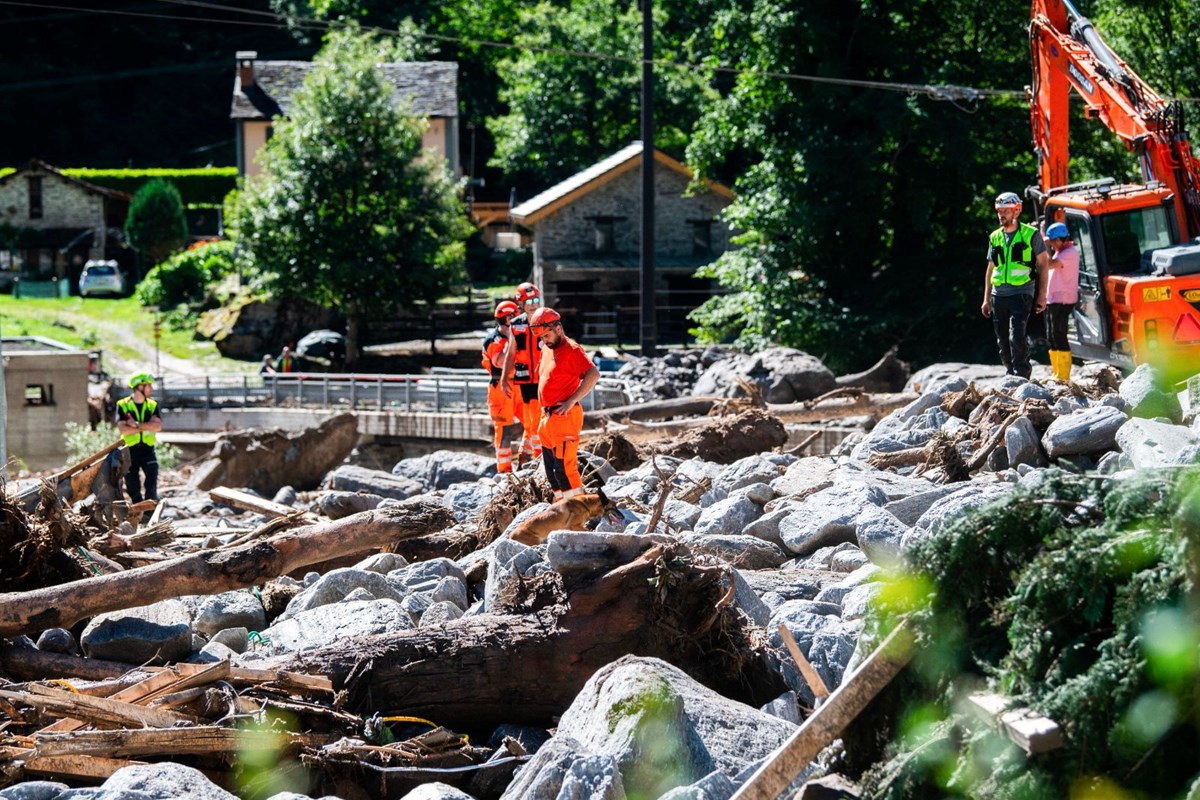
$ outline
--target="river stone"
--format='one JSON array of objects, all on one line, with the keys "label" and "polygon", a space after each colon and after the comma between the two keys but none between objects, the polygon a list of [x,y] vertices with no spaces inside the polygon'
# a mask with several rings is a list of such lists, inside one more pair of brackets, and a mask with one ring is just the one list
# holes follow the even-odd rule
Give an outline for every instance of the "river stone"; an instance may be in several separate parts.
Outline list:
[{"label": "river stone", "polygon": [[400,603],[393,599],[378,599],[371,601],[341,602],[305,610],[285,620],[278,621],[262,633],[262,644],[252,652],[267,656],[301,651],[354,640],[366,636],[409,629],[413,627],[413,619]]},{"label": "river stone", "polygon": [[236,590],[212,596],[203,601],[197,611],[192,625],[193,630],[211,638],[215,634],[223,629],[241,627],[251,630],[260,630],[266,626],[265,612],[261,603],[250,590]]},{"label": "river stone", "polygon": [[[402,587],[404,591],[409,591],[418,586],[431,582],[435,583],[446,577],[453,577],[466,582],[466,576],[462,567],[454,561],[443,557],[414,563],[388,573],[387,578],[393,586]],[[479,554],[469,560],[474,561]]]},{"label": "river stone", "polygon": [[771,481],[771,488],[778,496],[803,495],[832,485],[832,476],[837,467],[829,458],[807,457],[798,460],[789,466],[783,474]]},{"label": "river stone", "polygon": [[331,473],[327,480],[330,487],[335,490],[350,492],[361,492],[377,495],[381,497],[401,500],[416,496],[425,490],[422,484],[418,481],[403,475],[351,465],[343,464]]},{"label": "river stone", "polygon": [[726,497],[738,489],[759,483],[768,483],[780,476],[781,470],[778,465],[766,459],[760,454],[755,454],[741,459],[727,466],[713,482],[713,490],[720,492]]},{"label": "river stone", "polygon": [[767,403],[791,403],[811,399],[836,388],[836,377],[817,358],[794,349],[778,347],[766,349],[755,354],[736,354],[715,363],[702,374],[692,389],[692,397],[738,397],[745,395],[738,378],[757,385]]},{"label": "river stone", "polygon": [[37,649],[43,652],[50,652],[71,655],[76,654],[78,645],[74,636],[69,630],[61,628],[51,628],[41,633],[38,638],[36,644]]},{"label": "river stone", "polygon": [[353,569],[377,573],[386,575],[393,571],[400,569],[408,565],[408,561],[402,556],[396,553],[375,553],[365,558],[361,561],[353,565]]},{"label": "river stone", "polygon": [[540,564],[550,568],[537,549],[508,538],[503,538],[495,541],[488,557],[489,564],[484,592],[484,609],[488,611],[495,610],[505,585],[518,576],[528,576],[535,574]]},{"label": "river stone", "polygon": [[700,506],[675,498],[667,499],[663,512],[663,517],[675,528],[679,530],[693,530],[695,523],[700,519],[702,512]]},{"label": "river stone", "polygon": [[846,483],[833,486],[810,496],[799,502],[793,512],[780,521],[779,530],[781,538],[789,551],[798,556],[808,555],[823,546],[844,541],[854,541],[856,519],[867,505],[882,506],[887,500],[886,494],[879,488],[861,483]]},{"label": "river stone", "polygon": [[442,497],[442,503],[451,510],[456,520],[462,522],[482,512],[498,491],[498,486],[489,480],[480,480],[472,482],[464,482],[453,484],[446,489]]},{"label": "river stone", "polygon": [[937,431],[933,430],[904,430],[899,430],[868,433],[849,453],[852,460],[866,463],[873,454],[889,453],[924,446]]},{"label": "river stone", "polygon": [[883,491],[887,502],[922,493],[934,488],[934,484],[923,478],[916,478],[877,468],[865,462],[847,461],[839,466],[834,476],[834,484],[855,482],[867,484]]},{"label": "river stone", "polygon": [[425,628],[446,623],[461,618],[464,614],[464,609],[460,608],[454,604],[447,601],[441,601],[432,604],[421,616],[419,627]]},{"label": "river stone", "polygon": [[0,790],[0,799],[7,800],[54,800],[70,789],[66,784],[50,781],[33,780],[13,785]]},{"label": "river stone", "polygon": [[1057,418],[1048,428],[1042,438],[1042,445],[1049,458],[1056,459],[1068,456],[1100,453],[1115,448],[1116,434],[1128,417],[1121,411],[1108,405],[1098,405]]},{"label": "river stone", "polygon": [[98,615],[86,627],[81,637],[81,647],[89,658],[135,663],[159,663],[182,660],[192,653],[191,615],[186,605],[178,599],[169,599],[152,604]]},{"label": "river stone", "polygon": [[364,589],[377,599],[402,600],[405,593],[386,576],[370,571],[350,567],[335,569],[318,578],[314,583],[292,599],[283,613],[275,620],[275,624],[308,610],[342,601],[357,589]]},{"label": "river stone", "polygon": [[908,541],[915,531],[928,531],[937,532],[945,525],[959,517],[967,511],[987,504],[1009,493],[1013,487],[1008,483],[993,483],[991,484],[968,484],[942,499],[928,509],[914,524],[913,529],[905,538],[904,549],[908,548]]},{"label": "river stone", "polygon": [[449,602],[464,611],[468,605],[468,593],[465,580],[456,576],[448,575],[440,580],[430,594],[431,603]]},{"label": "river stone", "polygon": [[1166,417],[1176,424],[1182,421],[1183,413],[1178,397],[1156,369],[1149,364],[1141,364],[1121,382],[1118,392],[1120,398],[1126,402],[1126,411],[1130,416],[1143,418]]},{"label": "river stone", "polygon": [[903,540],[910,527],[889,510],[893,504],[883,507],[871,506],[865,507],[855,520],[855,538],[861,551],[873,562],[882,566],[894,566],[900,564]]},{"label": "river stone", "polygon": [[679,669],[658,659],[625,656],[595,672],[560,719],[556,734],[518,774],[502,797],[513,800],[535,797],[557,797],[570,765],[590,756],[609,756],[616,760],[627,796],[657,797],[676,787],[691,784],[717,769],[731,777],[749,763],[768,755],[788,738],[796,726],[710,691]]},{"label": "river stone", "polygon": [[248,643],[249,629],[242,627],[225,628],[217,632],[210,638],[210,643],[220,643],[234,652],[239,654],[245,651]]},{"label": "river stone", "polygon": [[1040,438],[1036,429],[1028,417],[1020,416],[1005,431],[1004,440],[1008,465],[1014,468],[1023,464],[1039,467],[1046,466],[1047,460],[1041,448]]},{"label": "river stone", "polygon": [[[831,692],[839,685],[853,654],[861,624],[844,622],[836,616],[811,613],[804,602],[791,601],[778,608],[766,626],[775,657],[788,651],[777,628],[783,624]],[[786,683],[809,706],[816,700],[813,693],[789,655],[778,663]]]},{"label": "river stone", "polygon": [[116,771],[99,787],[104,793],[90,796],[100,800],[125,800],[132,798],[151,800],[177,800],[182,797],[191,800],[237,800],[236,796],[215,785],[200,771],[191,767],[169,762],[128,766]]},{"label": "river stone", "polygon": [[752,570],[771,569],[778,567],[790,559],[790,555],[777,545],[752,536],[734,534],[708,534],[695,533],[684,534],[679,537],[692,551],[713,556],[740,568]]},{"label": "river stone", "polygon": [[798,502],[785,497],[779,505],[773,504],[773,508],[744,528],[745,535],[752,536],[782,547],[786,547],[780,534],[780,524],[782,520],[795,511]]},{"label": "river stone", "polygon": [[830,560],[830,571],[841,573],[850,573],[872,562],[861,549],[852,545],[849,545],[835,553]]},{"label": "river stone", "polygon": [[330,519],[340,519],[361,512],[375,509],[383,503],[385,498],[377,494],[368,492],[332,491],[324,491],[315,502],[316,510],[324,516]]},{"label": "river stone", "polygon": [[450,785],[439,782],[423,783],[403,796],[400,800],[475,800],[472,796]]},{"label": "river stone", "polygon": [[[1200,440],[1189,427],[1133,417],[1122,425],[1116,436],[1116,442],[1122,453],[1127,455],[1134,468],[1151,468],[1191,462],[1179,460],[1181,455]],[[1191,458],[1189,453],[1183,457]]]},{"label": "river stone", "polygon": [[764,712],[798,725],[802,724],[803,720],[799,706],[798,697],[795,692],[789,690],[760,708]]},{"label": "river stone", "polygon": [[762,507],[742,495],[722,499],[703,509],[693,528],[696,534],[739,534],[748,525],[762,514]]},{"label": "river stone", "polygon": [[591,573],[601,570],[608,570],[636,559],[639,555],[657,544],[673,541],[668,537],[657,535],[638,535],[623,533],[608,533],[588,531],[553,531],[546,541],[546,559],[557,572],[565,577]]},{"label": "river stone", "polygon": [[393,467],[392,473],[416,481],[424,487],[424,491],[444,490],[456,483],[473,482],[496,474],[495,458],[462,451],[440,450],[423,456],[402,460]]}]

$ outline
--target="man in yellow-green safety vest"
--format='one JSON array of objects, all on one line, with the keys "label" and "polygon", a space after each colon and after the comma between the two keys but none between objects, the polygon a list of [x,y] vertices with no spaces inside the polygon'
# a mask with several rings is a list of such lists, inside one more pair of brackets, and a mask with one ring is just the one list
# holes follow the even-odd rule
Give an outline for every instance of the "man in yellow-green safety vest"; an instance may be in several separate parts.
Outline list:
[{"label": "man in yellow-green safety vest", "polygon": [[130,454],[130,468],[126,476],[126,488],[131,502],[140,502],[143,498],[139,470],[145,475],[145,499],[158,500],[157,486],[158,468],[155,452],[156,436],[163,429],[159,405],[151,396],[153,389],[153,378],[150,374],[142,372],[133,375],[128,381],[133,394],[121,399],[116,404],[117,427]]},{"label": "man in yellow-green safety vest", "polygon": [[1027,327],[1032,312],[1043,312],[1046,306],[1046,278],[1049,260],[1048,251],[1041,235],[1034,226],[1018,222],[1023,203],[1014,192],[1004,192],[995,199],[994,207],[1001,226],[990,234],[981,314],[992,319],[1001,360],[1008,374],[1029,378],[1031,373]]}]

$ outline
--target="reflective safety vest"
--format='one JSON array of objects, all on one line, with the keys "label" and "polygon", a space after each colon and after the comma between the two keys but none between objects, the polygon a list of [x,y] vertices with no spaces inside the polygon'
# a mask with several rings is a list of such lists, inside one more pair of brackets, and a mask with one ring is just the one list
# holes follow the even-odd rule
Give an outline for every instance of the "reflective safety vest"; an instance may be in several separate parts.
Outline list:
[{"label": "reflective safety vest", "polygon": [[537,384],[539,377],[539,368],[542,345],[527,323],[521,324],[513,324],[512,329],[515,343],[513,384]]},{"label": "reflective safety vest", "polygon": [[497,385],[502,375],[502,368],[504,357],[504,352],[507,345],[507,338],[497,328],[484,339],[482,349],[482,367],[489,372],[490,382],[493,386]]},{"label": "reflective safety vest", "polygon": [[[117,408],[121,413],[130,415],[140,424],[145,422],[153,416],[157,408],[157,401],[148,398],[140,407],[134,402],[133,397],[129,396],[117,401]],[[134,433],[122,435],[126,447],[142,443],[153,447],[156,442],[156,433],[140,430]]]},{"label": "reflective safety vest", "polygon": [[996,286],[1006,285],[1019,286],[1027,284],[1032,278],[1033,259],[1032,242],[1036,230],[1032,225],[1020,223],[1010,242],[1003,228],[998,228],[990,234],[991,257],[994,267],[991,278],[991,285]]}]

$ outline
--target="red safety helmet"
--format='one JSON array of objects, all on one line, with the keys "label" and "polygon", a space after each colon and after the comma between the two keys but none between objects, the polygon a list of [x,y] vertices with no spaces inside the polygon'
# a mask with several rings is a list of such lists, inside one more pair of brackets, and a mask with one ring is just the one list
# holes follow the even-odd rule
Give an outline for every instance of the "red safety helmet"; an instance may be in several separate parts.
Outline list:
[{"label": "red safety helmet", "polygon": [[517,295],[517,301],[523,303],[531,299],[540,298],[540,292],[536,286],[530,282],[523,282],[518,286]]},{"label": "red safety helmet", "polygon": [[555,309],[543,307],[534,311],[529,318],[530,328],[546,327],[553,323],[561,321],[561,316]]},{"label": "red safety helmet", "polygon": [[513,316],[519,313],[519,307],[512,301],[506,300],[499,303],[496,307],[494,313],[494,318],[498,320]]}]

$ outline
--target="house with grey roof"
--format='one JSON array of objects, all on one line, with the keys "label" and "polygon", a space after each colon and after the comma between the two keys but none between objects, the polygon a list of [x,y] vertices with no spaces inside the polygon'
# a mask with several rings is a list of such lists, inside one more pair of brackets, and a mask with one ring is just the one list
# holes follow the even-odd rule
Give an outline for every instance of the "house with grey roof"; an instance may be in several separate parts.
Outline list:
[{"label": "house with grey roof", "polygon": [[[534,281],[542,290],[545,301],[561,311],[568,334],[590,341],[637,341],[640,297],[641,142],[636,142],[511,209],[510,220],[533,231]],[[657,328],[663,341],[683,341],[688,314],[715,293],[713,281],[695,277],[696,269],[712,262],[729,247],[730,230],[720,214],[732,201],[732,191],[718,183],[703,180],[698,190],[687,192],[695,177],[686,166],[656,148],[654,155],[655,205],[654,257],[656,282]]]},{"label": "house with grey roof", "polygon": [[[313,66],[312,62],[258,60],[256,51],[238,51],[236,58],[237,65],[230,116],[236,125],[237,148],[237,164],[240,176],[253,176],[261,170],[254,156],[269,138],[274,118],[288,115],[292,98]],[[455,175],[460,174],[458,119],[457,66],[456,62],[396,62],[380,65],[383,76],[394,88],[394,101],[407,103],[414,113],[426,119],[428,124],[423,136],[423,147],[445,157]]]}]

